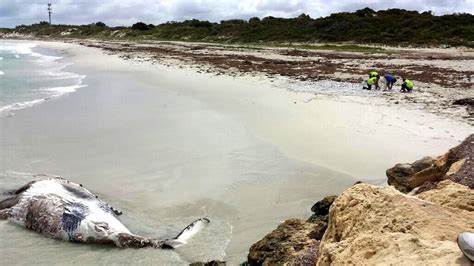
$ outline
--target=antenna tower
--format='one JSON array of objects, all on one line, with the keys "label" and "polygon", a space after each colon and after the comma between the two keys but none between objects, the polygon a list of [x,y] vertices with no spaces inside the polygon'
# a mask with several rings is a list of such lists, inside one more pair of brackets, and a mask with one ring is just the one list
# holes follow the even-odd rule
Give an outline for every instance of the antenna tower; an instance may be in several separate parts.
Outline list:
[{"label": "antenna tower", "polygon": [[52,4],[50,3],[48,3],[48,9],[47,7],[49,18],[49,23],[51,26],[51,22],[52,8]]}]

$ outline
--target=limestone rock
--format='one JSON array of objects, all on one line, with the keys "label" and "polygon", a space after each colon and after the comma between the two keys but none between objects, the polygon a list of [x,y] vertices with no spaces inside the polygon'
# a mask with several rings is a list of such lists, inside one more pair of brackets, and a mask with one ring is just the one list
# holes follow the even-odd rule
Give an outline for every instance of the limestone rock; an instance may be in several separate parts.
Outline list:
[{"label": "limestone rock", "polygon": [[318,224],[309,223],[298,219],[290,219],[281,224],[272,232],[256,243],[251,246],[248,256],[248,263],[252,265],[315,265],[318,257],[318,249],[320,241],[325,230],[322,230]]},{"label": "limestone rock", "polygon": [[460,184],[455,183],[449,180],[444,180],[437,184],[435,188],[431,190],[423,192],[417,195],[417,197],[437,204],[450,207],[457,208],[469,211],[474,212],[474,190],[472,190],[468,187]]},{"label": "limestone rock", "polygon": [[448,177],[448,178],[454,175],[459,172],[462,167],[463,167],[465,162],[466,162],[466,158],[463,159],[458,161],[452,164],[449,169],[447,173],[446,172],[446,177]]},{"label": "limestone rock", "polygon": [[449,179],[455,182],[474,188],[474,163],[472,159],[474,155],[474,134],[472,134],[458,146],[452,149],[444,155],[434,159],[426,157],[411,164],[398,164],[386,171],[388,179],[388,184],[392,185],[399,190],[403,192],[409,192],[414,189],[421,186],[419,192],[428,190],[436,187],[436,183],[445,179]]},{"label": "limestone rock", "polygon": [[[448,265],[453,264],[470,265],[469,261],[462,254],[455,241],[458,234],[463,231],[474,230],[474,213],[462,209],[446,207],[403,194],[392,187],[381,188],[365,184],[358,184],[343,192],[335,201],[331,207],[329,224],[320,246],[318,265],[331,265],[348,264],[365,265],[369,264],[418,265]],[[443,189],[439,189],[436,195],[449,198],[449,192],[446,196]]]}]

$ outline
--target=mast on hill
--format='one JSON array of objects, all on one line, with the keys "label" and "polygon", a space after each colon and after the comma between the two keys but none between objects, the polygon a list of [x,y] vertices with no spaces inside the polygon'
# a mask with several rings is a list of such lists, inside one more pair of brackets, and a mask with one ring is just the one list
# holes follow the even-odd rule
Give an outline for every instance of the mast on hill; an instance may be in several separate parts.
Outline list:
[{"label": "mast on hill", "polygon": [[50,3],[46,4],[48,5],[48,9],[47,7],[49,18],[49,23],[51,26],[51,22],[52,8],[52,4]]}]

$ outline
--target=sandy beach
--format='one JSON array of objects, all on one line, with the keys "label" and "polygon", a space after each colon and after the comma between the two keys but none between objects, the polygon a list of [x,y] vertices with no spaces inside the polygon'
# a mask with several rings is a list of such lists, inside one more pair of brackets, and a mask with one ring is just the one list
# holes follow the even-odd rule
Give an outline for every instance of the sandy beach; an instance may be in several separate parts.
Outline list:
[{"label": "sandy beach", "polygon": [[[74,44],[37,42],[39,46],[58,50],[73,63],[67,70],[87,77],[82,81],[86,86],[76,91],[31,107],[15,111],[13,116],[0,118],[0,189],[10,189],[36,177],[29,173],[63,176],[84,185],[124,212],[122,220],[132,231],[156,237],[169,236],[194,219],[203,216],[209,217],[212,222],[208,229],[177,252],[145,249],[129,250],[67,243],[49,239],[0,220],[0,243],[0,256],[5,263],[73,264],[78,263],[123,264],[139,262],[145,264],[186,264],[190,262],[223,259],[234,265],[245,261],[249,246],[288,217],[309,217],[309,206],[325,195],[339,193],[359,180],[374,184],[384,184],[385,170],[399,162],[410,162],[426,155],[439,156],[474,131],[467,118],[457,119],[439,113],[426,111],[426,106],[390,104],[401,96],[395,92],[385,97],[374,97],[362,94],[330,95],[300,88],[299,83],[281,77],[269,78],[265,74],[231,75],[200,71],[193,67],[147,60],[123,60],[123,54],[104,54],[104,50]],[[328,86],[344,87],[345,81],[327,81]],[[429,89],[409,97],[433,95]],[[466,90],[460,82],[458,90]]]},{"label": "sandy beach", "polygon": [[[115,54],[124,59],[173,66],[180,65],[193,68],[200,72],[214,73],[218,75],[245,76],[253,75],[266,77],[273,80],[274,84],[280,84],[282,88],[306,92],[333,98],[340,98],[358,96],[382,98],[381,104],[391,105],[399,104],[408,109],[422,109],[427,112],[446,117],[474,125],[474,110],[470,99],[474,97],[473,91],[474,67],[474,50],[467,48],[422,48],[371,46],[374,51],[370,52],[338,51],[316,48],[325,44],[316,44],[306,49],[304,44],[285,47],[228,45],[203,43],[149,41],[134,42],[124,41],[69,40],[86,46],[101,48],[108,54]],[[399,79],[394,87],[396,92],[401,87],[401,77],[409,77],[416,82],[416,95],[395,93],[391,91],[365,92],[360,91],[367,78],[367,73],[374,69],[383,74],[393,74]]]}]

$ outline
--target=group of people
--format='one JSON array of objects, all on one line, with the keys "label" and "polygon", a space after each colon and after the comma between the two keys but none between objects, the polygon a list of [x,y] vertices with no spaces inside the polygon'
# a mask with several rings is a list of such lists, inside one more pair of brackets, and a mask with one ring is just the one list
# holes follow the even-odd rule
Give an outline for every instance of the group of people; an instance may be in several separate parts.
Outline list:
[{"label": "group of people", "polygon": [[[383,89],[386,90],[392,90],[393,86],[396,82],[397,80],[394,76],[390,74],[386,74],[382,76],[376,71],[372,71],[369,73],[369,77],[367,81],[367,88],[365,85],[362,89],[371,90],[374,85],[376,90],[379,90],[380,88],[379,84],[382,83],[385,88]],[[405,92],[412,92],[412,91],[414,87],[413,82],[409,80],[402,77],[402,79],[403,83],[402,83],[400,92],[404,93]]]}]

